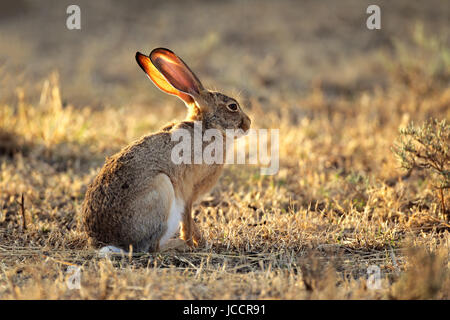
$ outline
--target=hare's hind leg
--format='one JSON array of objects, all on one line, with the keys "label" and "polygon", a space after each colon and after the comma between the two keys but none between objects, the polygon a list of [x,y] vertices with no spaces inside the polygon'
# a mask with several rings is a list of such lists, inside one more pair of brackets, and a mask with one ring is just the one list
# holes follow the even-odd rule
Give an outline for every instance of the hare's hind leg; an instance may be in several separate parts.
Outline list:
[{"label": "hare's hind leg", "polygon": [[135,235],[139,235],[133,240],[135,251],[148,251],[152,252],[157,251],[175,234],[179,227],[182,212],[184,208],[184,202],[176,198],[173,186],[167,175],[163,174],[158,174],[152,181],[152,183],[146,188],[146,192],[134,203],[134,209],[137,218],[134,222]]},{"label": "hare's hind leg", "polygon": [[[166,225],[165,232],[159,242],[159,246],[161,247],[165,246],[170,238],[175,235],[175,234],[179,229],[182,218],[182,214],[184,210],[184,201],[180,200],[174,196],[172,200],[168,217],[166,221]],[[172,188],[173,191],[173,185]]]},{"label": "hare's hind leg", "polygon": [[115,246],[109,245],[110,246],[105,246],[100,249],[99,248],[98,255],[99,257],[104,258],[110,257],[112,255],[124,255],[128,254],[128,252]]}]

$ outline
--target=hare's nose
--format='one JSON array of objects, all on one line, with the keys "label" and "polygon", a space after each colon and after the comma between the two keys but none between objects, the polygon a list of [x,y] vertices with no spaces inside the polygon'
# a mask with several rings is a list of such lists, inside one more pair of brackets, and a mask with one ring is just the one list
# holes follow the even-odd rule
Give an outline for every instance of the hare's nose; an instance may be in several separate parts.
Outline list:
[{"label": "hare's nose", "polygon": [[240,126],[242,130],[246,132],[247,131],[249,130],[251,123],[251,121],[249,117],[247,116],[244,117],[246,118],[243,118],[241,122],[241,126]]}]

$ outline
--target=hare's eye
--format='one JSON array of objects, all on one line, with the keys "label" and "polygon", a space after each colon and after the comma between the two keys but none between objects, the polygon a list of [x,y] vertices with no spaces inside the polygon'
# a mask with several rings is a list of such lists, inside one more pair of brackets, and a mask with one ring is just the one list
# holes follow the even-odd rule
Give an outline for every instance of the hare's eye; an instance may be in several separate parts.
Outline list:
[{"label": "hare's eye", "polygon": [[228,104],[227,107],[231,112],[236,112],[238,109],[238,107],[236,103],[230,103],[232,104]]}]

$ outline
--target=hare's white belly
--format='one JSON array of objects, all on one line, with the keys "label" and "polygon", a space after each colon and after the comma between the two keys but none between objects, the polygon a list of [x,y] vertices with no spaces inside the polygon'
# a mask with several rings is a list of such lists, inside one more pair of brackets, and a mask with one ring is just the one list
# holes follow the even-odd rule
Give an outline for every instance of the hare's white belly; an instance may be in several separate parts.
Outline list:
[{"label": "hare's white belly", "polygon": [[184,208],[184,201],[175,197],[172,202],[170,211],[169,216],[167,222],[167,229],[165,233],[161,238],[159,243],[160,247],[164,246],[167,242],[178,230],[182,219],[182,215]]}]

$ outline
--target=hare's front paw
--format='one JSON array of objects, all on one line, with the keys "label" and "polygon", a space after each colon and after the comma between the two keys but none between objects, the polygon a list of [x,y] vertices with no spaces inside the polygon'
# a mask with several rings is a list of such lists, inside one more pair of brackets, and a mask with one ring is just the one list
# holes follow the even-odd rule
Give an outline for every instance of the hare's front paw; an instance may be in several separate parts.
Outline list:
[{"label": "hare's front paw", "polygon": [[199,231],[197,227],[194,223],[185,223],[187,224],[183,224],[181,230],[180,235],[181,239],[183,239],[189,247],[193,248],[197,246],[198,246],[201,241],[201,234]]},{"label": "hare's front paw", "polygon": [[196,225],[194,225],[193,232],[193,243],[196,247],[204,244],[204,239],[200,231]]}]

